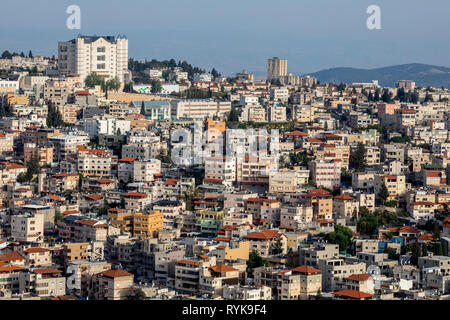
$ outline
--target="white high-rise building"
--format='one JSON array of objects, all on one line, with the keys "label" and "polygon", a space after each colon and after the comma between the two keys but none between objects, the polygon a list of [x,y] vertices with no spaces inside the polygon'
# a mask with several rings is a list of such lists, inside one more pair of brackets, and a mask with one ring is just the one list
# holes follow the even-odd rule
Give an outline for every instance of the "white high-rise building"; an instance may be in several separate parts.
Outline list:
[{"label": "white high-rise building", "polygon": [[287,59],[280,59],[279,57],[275,57],[271,59],[268,59],[267,80],[269,82],[271,82],[287,75]]},{"label": "white high-rise building", "polygon": [[103,77],[107,80],[115,78],[117,76],[121,83],[129,82],[128,57],[128,39],[120,36],[116,38],[113,36],[80,36],[75,39],[65,42],[58,42],[58,67],[61,75],[78,74],[83,82],[89,74],[94,72]]}]

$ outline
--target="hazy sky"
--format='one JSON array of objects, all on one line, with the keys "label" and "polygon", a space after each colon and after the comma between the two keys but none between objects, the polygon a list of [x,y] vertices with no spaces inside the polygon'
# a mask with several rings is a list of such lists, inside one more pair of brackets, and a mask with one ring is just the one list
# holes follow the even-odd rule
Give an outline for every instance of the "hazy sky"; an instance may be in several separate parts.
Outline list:
[{"label": "hazy sky", "polygon": [[[129,40],[129,56],[136,58],[146,58],[186,60],[196,66],[209,69],[214,65],[221,73],[230,74],[246,69],[258,74],[265,73],[267,57],[278,56],[288,59],[288,71],[295,74],[302,74],[333,67],[359,67],[368,68],[416,62],[450,67],[450,0],[222,0],[127,0],[0,0],[0,52],[6,49],[27,52],[30,48],[35,55],[43,54],[48,55],[57,54],[57,41],[71,39],[80,33],[84,35],[110,35],[125,34]],[[381,9],[381,30],[368,30],[366,26],[366,8],[373,4],[379,5]],[[73,3],[81,8],[81,30],[66,29],[66,8]]]}]

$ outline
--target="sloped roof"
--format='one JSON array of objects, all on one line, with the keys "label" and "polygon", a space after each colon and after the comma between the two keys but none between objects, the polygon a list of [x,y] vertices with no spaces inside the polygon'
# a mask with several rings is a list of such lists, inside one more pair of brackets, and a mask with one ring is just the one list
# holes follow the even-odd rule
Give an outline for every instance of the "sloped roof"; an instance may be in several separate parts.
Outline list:
[{"label": "sloped roof", "polygon": [[321,273],[321,270],[308,266],[304,265],[302,266],[297,267],[291,270],[293,271],[293,272],[305,274],[317,274]]},{"label": "sloped roof", "polygon": [[237,271],[239,270],[232,267],[228,266],[224,264],[217,264],[216,266],[210,267],[211,270],[217,273],[221,273],[228,272]]},{"label": "sloped roof", "polygon": [[252,233],[245,236],[244,238],[250,239],[261,240],[272,239],[276,237],[279,237],[280,235],[277,230],[260,230],[262,231]]},{"label": "sloped roof", "polygon": [[357,290],[353,290],[347,289],[346,290],[342,290],[337,292],[333,292],[334,295],[352,298],[355,299],[363,299],[372,297],[374,295]]},{"label": "sloped roof", "polygon": [[111,269],[101,273],[99,274],[109,278],[123,277],[134,276],[133,274],[120,269],[116,269],[116,270]]}]

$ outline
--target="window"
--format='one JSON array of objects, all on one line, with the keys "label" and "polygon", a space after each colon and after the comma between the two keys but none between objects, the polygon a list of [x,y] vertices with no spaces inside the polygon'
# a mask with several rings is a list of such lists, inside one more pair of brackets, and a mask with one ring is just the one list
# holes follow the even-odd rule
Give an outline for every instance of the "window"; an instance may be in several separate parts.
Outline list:
[{"label": "window", "polygon": [[97,64],[97,69],[106,69],[106,65],[104,63],[102,64]]},{"label": "window", "polygon": [[106,52],[106,48],[104,47],[98,47],[97,50],[98,53],[102,53]]}]

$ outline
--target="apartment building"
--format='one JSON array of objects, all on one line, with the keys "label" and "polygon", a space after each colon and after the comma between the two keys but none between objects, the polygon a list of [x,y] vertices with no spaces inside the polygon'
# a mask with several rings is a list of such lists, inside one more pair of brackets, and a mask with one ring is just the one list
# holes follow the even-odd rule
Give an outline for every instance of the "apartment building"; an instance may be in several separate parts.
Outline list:
[{"label": "apartment building", "polygon": [[32,214],[28,213],[24,213],[26,214],[14,215],[11,218],[11,236],[18,241],[29,242],[44,242],[44,224],[45,214],[41,213]]},{"label": "apartment building", "polygon": [[128,39],[121,37],[116,38],[112,36],[80,36],[72,40],[58,43],[58,68],[61,75],[79,74],[81,81],[84,81],[88,75],[94,72],[108,80],[117,77],[121,83],[126,83],[129,81],[128,60]]},{"label": "apartment building", "polygon": [[277,200],[260,198],[248,198],[247,201],[247,212],[252,215],[253,219],[266,219],[275,225],[279,226],[280,222],[280,214],[281,202]]},{"label": "apartment building", "polygon": [[60,270],[53,268],[35,268],[28,271],[24,271],[20,272],[19,277],[19,293],[26,293],[35,294],[40,297],[52,297],[61,296],[66,294],[66,278],[61,275],[62,272]]},{"label": "apartment building", "polygon": [[104,260],[104,243],[100,241],[94,242],[79,242],[63,243],[63,253],[65,265],[74,262],[79,261]]},{"label": "apartment building", "polygon": [[222,118],[231,111],[231,102],[221,101],[215,101],[211,99],[187,99],[183,100],[174,100],[170,101],[171,109],[171,115],[173,119],[187,118],[202,119],[209,118],[218,117]]},{"label": "apartment building", "polygon": [[336,258],[330,258],[328,259],[323,259],[319,260],[318,270],[319,268],[322,272],[322,288],[324,292],[330,292],[338,290],[342,287],[343,279],[356,274],[361,274],[366,273],[366,264],[362,262],[358,263],[352,262],[346,262],[342,259]]},{"label": "apartment building", "polygon": [[161,174],[161,161],[158,159],[151,159],[147,161],[133,161],[133,173],[132,177],[134,182],[146,182],[153,181],[156,174]]},{"label": "apartment building", "polygon": [[312,189],[307,192],[302,199],[304,205],[313,207],[313,212],[314,220],[323,219],[328,219],[326,220],[332,219],[333,215],[333,197],[328,191],[321,189]]},{"label": "apartment building", "polygon": [[29,163],[32,159],[36,157],[38,160],[40,166],[44,166],[46,164],[51,164],[53,161],[53,148],[43,147],[38,147],[36,144],[32,143],[28,143],[24,145],[24,162],[25,164]]},{"label": "apartment building", "polygon": [[239,282],[239,274],[240,270],[228,265],[220,263],[212,266],[208,268],[202,268],[200,272],[199,285],[199,294],[210,294],[214,296],[222,296],[224,285],[237,285]]},{"label": "apartment building", "polygon": [[281,78],[282,77],[287,75],[287,59],[280,59],[279,57],[275,57],[267,60],[267,80],[268,82],[272,82]]},{"label": "apartment building", "polygon": [[314,242],[313,247],[300,248],[300,254],[299,259],[300,265],[304,265],[313,267],[318,269],[319,264],[319,260],[326,259],[338,258],[339,254],[339,245],[318,242]]},{"label": "apartment building", "polygon": [[54,161],[59,162],[63,160],[68,160],[71,155],[75,155],[77,152],[77,146],[87,145],[90,140],[88,135],[82,135],[84,134],[76,135],[69,134],[65,135],[60,135],[49,137],[48,140],[49,146],[53,147]]},{"label": "apartment building", "polygon": [[223,293],[222,298],[228,300],[272,300],[272,290],[270,287],[262,285],[262,286],[257,285],[253,286],[232,285],[228,285],[223,287]]},{"label": "apartment building", "polygon": [[151,206],[152,198],[150,194],[139,192],[129,192],[122,195],[125,200],[125,209],[135,212],[145,212]]},{"label": "apartment building", "polygon": [[281,87],[279,88],[271,88],[270,91],[270,96],[271,100],[278,101],[285,103],[288,101],[289,97],[289,91],[287,87]]},{"label": "apartment building", "polygon": [[336,219],[337,218],[345,218],[350,219],[355,216],[356,217],[358,216],[359,208],[359,202],[353,197],[346,194],[342,194],[342,195],[335,196],[333,199],[333,211]]},{"label": "apartment building", "polygon": [[105,150],[88,149],[83,146],[78,146],[77,149],[78,149],[77,156],[78,160],[77,164],[78,172],[86,176],[90,176],[109,177],[111,173],[111,166],[112,162],[111,153]]},{"label": "apartment building", "polygon": [[131,121],[127,120],[112,118],[103,118],[99,119],[85,119],[83,123],[83,130],[88,133],[92,137],[96,137],[102,134],[111,135],[120,134],[124,134],[130,131],[131,127]]},{"label": "apartment building", "polygon": [[216,156],[212,157],[205,158],[205,179],[211,179],[220,181],[226,183],[232,183],[236,181],[236,159],[231,157],[223,157]]},{"label": "apartment building", "polygon": [[292,229],[296,230],[302,228],[300,227],[305,226],[313,221],[313,210],[312,206],[288,206],[284,205],[281,207],[280,218],[280,227],[288,229]]},{"label": "apartment building", "polygon": [[112,269],[94,275],[91,282],[92,288],[91,293],[95,296],[96,300],[123,300],[130,295],[132,287],[134,283],[134,276],[133,274],[120,269]]},{"label": "apartment building", "polygon": [[316,186],[321,187],[325,187],[331,189],[341,186],[341,161],[333,160],[335,161],[310,161],[309,165],[311,180]]},{"label": "apartment building", "polygon": [[196,260],[187,260],[185,259],[176,261],[175,270],[175,289],[181,292],[189,294],[199,294],[199,288],[200,274],[202,269],[211,267],[216,264],[216,260],[214,257],[210,257],[206,259]]},{"label": "apartment building", "polygon": [[262,256],[266,257],[274,254],[274,250],[279,242],[281,249],[281,253],[287,253],[287,239],[285,235],[280,233],[276,230],[261,230],[247,235],[243,238],[250,241],[250,251],[256,251]]},{"label": "apartment building", "polygon": [[386,185],[389,195],[389,199],[397,198],[403,195],[406,191],[406,181],[405,176],[401,175],[395,176],[397,175],[380,175],[378,174],[374,176],[374,185],[375,195],[378,196],[383,184]]},{"label": "apartment building", "polygon": [[309,295],[315,295],[318,291],[322,289],[322,274],[320,270],[309,266],[300,266],[293,269],[280,272],[278,276],[278,283],[277,287],[279,300],[300,300],[301,298],[305,298]]},{"label": "apartment building", "polygon": [[133,236],[143,238],[151,238],[155,237],[156,231],[163,229],[164,225],[163,224],[164,217],[162,212],[158,211],[150,211],[152,212],[140,213],[134,213],[133,218]]}]

